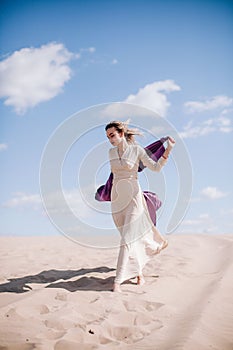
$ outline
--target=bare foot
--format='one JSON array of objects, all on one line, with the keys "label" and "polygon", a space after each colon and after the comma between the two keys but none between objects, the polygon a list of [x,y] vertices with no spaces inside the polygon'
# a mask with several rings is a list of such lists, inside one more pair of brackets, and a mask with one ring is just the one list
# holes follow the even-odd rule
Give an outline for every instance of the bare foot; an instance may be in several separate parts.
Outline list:
[{"label": "bare foot", "polygon": [[168,246],[168,240],[165,240],[160,244],[159,251],[160,252]]},{"label": "bare foot", "polygon": [[137,276],[137,285],[144,285],[145,284],[145,280],[144,280],[143,276]]},{"label": "bare foot", "polygon": [[120,284],[116,283],[114,283],[113,288],[113,292],[121,292]]}]

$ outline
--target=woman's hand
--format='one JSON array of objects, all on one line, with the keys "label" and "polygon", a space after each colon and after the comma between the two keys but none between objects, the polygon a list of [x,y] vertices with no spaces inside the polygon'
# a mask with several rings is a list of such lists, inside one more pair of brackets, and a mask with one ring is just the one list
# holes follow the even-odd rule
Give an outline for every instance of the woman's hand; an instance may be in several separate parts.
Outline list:
[{"label": "woman's hand", "polygon": [[175,139],[170,136],[168,136],[169,141],[172,141],[170,142],[175,143]]},{"label": "woman's hand", "polygon": [[170,136],[169,137],[168,135],[167,146],[164,153],[163,154],[163,158],[167,159],[171,151],[175,144],[175,140]]},{"label": "woman's hand", "polygon": [[175,144],[175,139],[170,136],[168,136],[167,144],[167,148],[168,152],[170,152],[174,146]]}]

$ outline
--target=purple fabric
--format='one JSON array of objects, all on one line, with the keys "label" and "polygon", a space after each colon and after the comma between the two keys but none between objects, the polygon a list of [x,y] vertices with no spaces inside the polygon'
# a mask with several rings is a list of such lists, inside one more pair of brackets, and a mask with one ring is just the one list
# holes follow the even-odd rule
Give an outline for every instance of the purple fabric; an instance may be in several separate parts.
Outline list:
[{"label": "purple fabric", "polygon": [[161,207],[162,203],[156,194],[152,192],[148,191],[143,191],[144,198],[145,198],[148,209],[152,221],[156,226],[156,211]]},{"label": "purple fabric", "polygon": [[[161,202],[155,193],[148,191],[143,191],[144,196],[147,204],[148,210],[152,221],[156,226],[156,210],[159,209],[162,203]],[[168,139],[167,137],[159,140],[145,147],[145,149],[148,155],[155,161],[159,160],[159,159],[163,154],[165,150],[163,143]],[[96,194],[95,195],[95,199],[99,201],[111,201],[111,191],[112,185],[113,175],[111,172],[110,175],[105,185],[100,186],[97,190]],[[139,164],[138,172],[142,171],[145,167],[142,163],[141,160]]]}]

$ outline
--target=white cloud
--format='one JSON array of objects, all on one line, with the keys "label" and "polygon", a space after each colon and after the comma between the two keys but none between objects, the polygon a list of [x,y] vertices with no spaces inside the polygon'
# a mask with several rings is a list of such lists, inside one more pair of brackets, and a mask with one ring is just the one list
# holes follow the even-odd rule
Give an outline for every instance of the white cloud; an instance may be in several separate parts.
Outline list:
[{"label": "white cloud", "polygon": [[207,187],[203,189],[202,188],[201,195],[209,199],[213,200],[225,197],[229,194],[224,192],[223,192],[215,187]]},{"label": "white cloud", "polygon": [[191,113],[202,112],[213,110],[220,108],[225,108],[230,106],[233,105],[233,98],[231,98],[227,96],[222,95],[218,95],[202,102],[200,101],[191,101],[187,102],[184,104],[188,111],[189,112]]},{"label": "white cloud", "polygon": [[163,81],[159,81],[149,84],[142,88],[138,90],[137,94],[132,94],[127,97],[124,102],[138,105],[143,106],[156,112],[161,116],[166,117],[167,110],[170,104],[167,98],[166,93],[180,90],[180,87],[172,80],[165,80]]},{"label": "white cloud", "polygon": [[[163,81],[158,81],[147,85],[142,88],[140,88],[136,94],[132,94],[125,98],[122,102],[118,103],[114,103],[107,106],[103,112],[101,117],[114,118],[119,118],[119,115],[123,115],[128,117],[135,116],[145,116],[145,113],[147,116],[156,117],[155,112],[159,116],[165,117],[170,104],[167,98],[166,93],[174,91],[179,91],[180,87],[172,80],[167,80]],[[137,106],[141,107],[143,108],[137,108]]]},{"label": "white cloud", "polygon": [[111,64],[116,65],[114,64],[118,64],[118,60],[117,59],[113,59],[111,63]]},{"label": "white cloud", "polygon": [[24,48],[18,51],[15,51],[12,55],[0,62],[0,77],[1,81],[0,92],[0,97],[5,99],[5,105],[14,107],[16,113],[20,114],[24,113],[27,109],[35,106],[41,102],[48,101],[60,93],[64,85],[71,77],[71,70],[67,63],[76,56],[70,52],[60,43],[50,43],[37,48]]},{"label": "white cloud", "polygon": [[194,226],[199,225],[201,224],[201,220],[199,219],[186,219],[188,220],[184,220],[182,223],[182,225],[187,226]]},{"label": "white cloud", "polygon": [[199,197],[192,197],[189,201],[189,203],[195,203],[200,202],[201,198]]},{"label": "white cloud", "polygon": [[207,213],[202,213],[204,214],[200,214],[199,217],[201,220],[207,220],[211,219],[209,214]]},{"label": "white cloud", "polygon": [[64,199],[65,197],[65,203],[60,193],[51,193],[48,197],[46,201],[46,205],[49,212],[50,213],[57,213],[66,214],[70,212],[71,211],[76,215],[83,218],[84,217],[88,216],[89,212],[89,208],[86,204],[81,195],[79,190],[75,189],[71,189],[73,190],[67,190],[63,191]]},{"label": "white cloud", "polygon": [[233,127],[231,125],[231,120],[229,118],[222,116],[220,116],[220,117],[216,119],[218,126],[220,131],[224,133],[229,133],[233,131]]},{"label": "white cloud", "polygon": [[229,209],[222,209],[220,210],[220,214],[224,216],[227,215],[231,216],[232,218],[233,212],[233,208]]},{"label": "white cloud", "polygon": [[80,51],[82,52],[86,52],[93,53],[97,50],[96,49],[95,47],[89,47],[87,48],[81,48]]},{"label": "white cloud", "polygon": [[24,208],[29,206],[33,208],[34,209],[38,209],[39,206],[41,206],[41,198],[39,194],[27,194],[22,192],[18,192],[13,194],[13,198],[12,198],[3,204],[4,207],[13,208]]},{"label": "white cloud", "polygon": [[194,219],[188,219],[183,221],[182,224],[188,226],[195,226],[208,222],[212,220],[209,214],[207,213],[203,213],[198,216],[198,218]]},{"label": "white cloud", "polygon": [[137,105],[132,104],[123,102],[115,102],[117,103],[112,103],[106,106],[103,110],[100,116],[101,119],[106,117],[109,122],[109,118],[115,119],[119,120],[119,116],[124,116],[124,122],[125,120],[126,119],[130,119],[133,117],[138,116],[142,117],[146,115],[149,116],[154,117],[156,116],[154,112],[152,111]]},{"label": "white cloud", "polygon": [[196,138],[201,136],[205,136],[209,134],[215,132],[231,133],[233,130],[232,124],[230,119],[223,116],[219,116],[221,117],[209,119],[205,121],[203,121],[195,125],[193,125],[193,121],[190,121],[183,129],[179,134],[181,138]]},{"label": "white cloud", "polygon": [[193,219],[188,219],[183,221],[179,230],[179,232],[202,233],[209,233],[218,232],[218,228],[215,223],[212,217],[207,213],[202,213],[204,214],[200,214],[197,218]]},{"label": "white cloud", "polygon": [[0,151],[3,151],[7,149],[8,147],[8,145],[4,143],[0,144]]},{"label": "white cloud", "polygon": [[94,47],[89,47],[88,50],[90,53],[94,53],[96,50],[96,48]]},{"label": "white cloud", "polygon": [[[61,198],[61,193],[51,193],[47,198],[46,203],[49,213],[56,213],[65,214],[69,211],[73,211],[74,214],[80,217],[84,217],[88,216],[91,212],[89,207],[82,198],[80,191],[75,189],[71,190],[67,190],[63,191],[65,199],[65,203],[63,198]],[[40,194],[30,194],[22,192],[13,193],[12,198],[5,202],[2,206],[9,208],[14,208],[23,209],[30,208],[34,210],[42,209],[42,200]]]},{"label": "white cloud", "polygon": [[214,127],[207,125],[203,125],[203,123],[200,125],[193,126],[193,122],[191,120],[183,129],[183,131],[179,133],[180,137],[184,139],[185,138],[194,138],[207,135],[208,134],[209,134],[216,130],[215,129]]},{"label": "white cloud", "polygon": [[203,102],[195,101],[186,102],[185,106],[190,113],[209,111],[220,109],[219,117],[211,118],[201,122],[196,123],[194,124],[192,120],[186,125],[180,133],[181,138],[195,138],[200,136],[204,136],[214,132],[231,133],[233,130],[231,119],[227,117],[227,114],[232,113],[233,108],[228,108],[233,105],[233,98],[227,97],[229,96],[216,96],[210,99]]},{"label": "white cloud", "polygon": [[221,113],[221,115],[225,115],[231,113],[232,115],[233,109],[233,108],[225,108],[227,109],[223,109]]},{"label": "white cloud", "polygon": [[217,121],[219,122],[220,126],[230,126],[231,124],[231,120],[228,118],[222,116],[218,118]]}]

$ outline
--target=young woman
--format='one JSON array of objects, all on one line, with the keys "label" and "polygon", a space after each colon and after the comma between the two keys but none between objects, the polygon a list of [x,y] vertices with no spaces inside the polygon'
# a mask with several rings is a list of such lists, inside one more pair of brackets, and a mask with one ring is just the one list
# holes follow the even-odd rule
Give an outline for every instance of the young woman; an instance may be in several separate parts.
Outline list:
[{"label": "young woman", "polygon": [[139,162],[153,171],[160,171],[167,161],[168,156],[175,142],[171,137],[168,138],[167,147],[161,158],[156,162],[151,159],[147,154],[144,148],[135,143],[134,136],[142,134],[137,129],[128,129],[128,125],[120,121],[113,121],[106,125],[105,129],[108,139],[113,147],[109,151],[109,156],[113,180],[111,192],[111,206],[113,219],[115,224],[121,235],[121,240],[116,273],[116,277],[114,282],[113,291],[121,292],[120,284],[129,279],[137,276],[137,284],[142,285],[144,282],[142,270],[151,255],[159,253],[163,249],[167,247],[168,243],[161,235],[151,220],[144,197],[137,178]]}]

